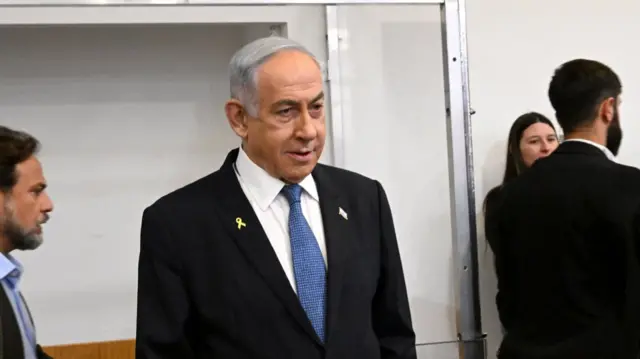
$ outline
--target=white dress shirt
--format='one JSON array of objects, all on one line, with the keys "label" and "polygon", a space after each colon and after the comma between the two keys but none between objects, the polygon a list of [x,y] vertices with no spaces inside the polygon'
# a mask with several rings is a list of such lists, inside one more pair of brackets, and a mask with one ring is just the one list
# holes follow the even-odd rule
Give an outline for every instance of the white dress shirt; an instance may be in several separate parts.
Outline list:
[{"label": "white dress shirt", "polygon": [[[271,176],[264,170],[253,162],[241,147],[235,164],[236,174],[244,193],[248,199],[292,286],[293,290],[297,292],[294,273],[288,224],[290,207],[286,198],[281,192],[286,183]],[[327,262],[326,245],[318,192],[313,178],[310,174],[299,184],[302,188],[301,203],[303,214],[310,226],[320,247],[326,266]]]},{"label": "white dress shirt", "polygon": [[612,152],[609,149],[602,145],[589,140],[583,139],[566,139],[568,140],[564,140],[564,142],[568,142],[572,141],[577,142],[581,142],[592,145],[601,150],[605,154],[608,159],[616,163],[616,159]]}]

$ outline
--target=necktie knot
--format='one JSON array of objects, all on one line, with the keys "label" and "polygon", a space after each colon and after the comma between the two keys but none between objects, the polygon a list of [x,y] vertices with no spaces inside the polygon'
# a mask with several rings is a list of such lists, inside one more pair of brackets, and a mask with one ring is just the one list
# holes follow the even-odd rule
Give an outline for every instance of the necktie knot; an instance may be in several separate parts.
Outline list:
[{"label": "necktie knot", "polygon": [[290,185],[285,185],[283,189],[282,188],[282,192],[287,199],[290,205],[300,202],[301,198],[302,188],[300,185],[296,184],[288,184]]}]

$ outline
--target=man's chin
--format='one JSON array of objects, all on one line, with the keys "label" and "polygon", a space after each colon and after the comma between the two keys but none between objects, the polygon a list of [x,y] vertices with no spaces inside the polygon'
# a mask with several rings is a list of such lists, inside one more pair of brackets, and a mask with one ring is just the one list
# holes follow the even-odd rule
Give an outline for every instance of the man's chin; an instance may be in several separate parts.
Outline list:
[{"label": "man's chin", "polygon": [[286,183],[298,183],[305,179],[305,178],[311,174],[315,166],[315,165],[302,166],[295,169],[286,173],[282,178]]},{"label": "man's chin", "polygon": [[16,249],[21,250],[34,250],[38,248],[42,245],[43,241],[43,237],[40,235],[32,235],[34,234],[22,238],[22,240],[18,243],[16,243]]}]

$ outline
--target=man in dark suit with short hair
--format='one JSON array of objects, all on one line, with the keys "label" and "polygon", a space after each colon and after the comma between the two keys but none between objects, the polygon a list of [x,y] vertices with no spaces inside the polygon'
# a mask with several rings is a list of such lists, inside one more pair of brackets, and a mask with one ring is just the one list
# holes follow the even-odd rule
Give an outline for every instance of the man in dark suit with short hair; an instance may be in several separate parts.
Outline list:
[{"label": "man in dark suit with short hair", "polygon": [[615,159],[622,137],[619,114],[620,95],[622,87],[618,76],[607,66],[597,61],[578,59],[564,64],[556,70],[549,87],[548,95],[566,139],[553,154],[536,162],[530,169],[504,187],[501,193],[501,203],[487,213],[486,224],[491,246],[494,251],[498,281],[497,304],[501,321],[506,332],[497,357],[504,359],[637,359],[640,339],[640,281],[637,250],[640,238],[640,170],[616,163]]},{"label": "man in dark suit with short hair", "polygon": [[318,62],[305,48],[289,39],[271,36],[248,44],[234,55],[230,65],[232,97],[224,109],[233,131],[242,139],[242,146],[230,152],[219,170],[162,198],[145,210],[142,223],[139,275],[136,357],[140,359],[286,359],[416,359],[415,341],[402,267],[389,204],[381,183],[351,172],[317,163],[324,147],[325,127],[323,80]]}]

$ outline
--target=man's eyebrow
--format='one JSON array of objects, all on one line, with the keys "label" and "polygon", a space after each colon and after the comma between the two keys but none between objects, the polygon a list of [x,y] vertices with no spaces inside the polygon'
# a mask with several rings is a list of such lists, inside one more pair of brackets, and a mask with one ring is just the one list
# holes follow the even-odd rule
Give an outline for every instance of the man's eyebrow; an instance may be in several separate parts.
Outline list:
[{"label": "man's eyebrow", "polygon": [[46,189],[47,188],[47,184],[45,183],[39,183],[33,186],[32,185],[32,190],[42,191]]},{"label": "man's eyebrow", "polygon": [[289,106],[297,106],[299,102],[294,100],[288,99],[284,99],[276,102],[272,105],[272,107]]},{"label": "man's eyebrow", "polygon": [[310,103],[314,103],[324,98],[325,94],[324,95],[324,91],[323,91],[319,93],[314,99],[310,101]]},{"label": "man's eyebrow", "polygon": [[[272,105],[272,107],[289,106],[295,106],[299,105],[299,101],[294,100],[290,99],[284,99],[278,101]],[[314,103],[324,98],[325,96],[324,92],[325,91],[321,92],[312,99],[309,103]]]}]

